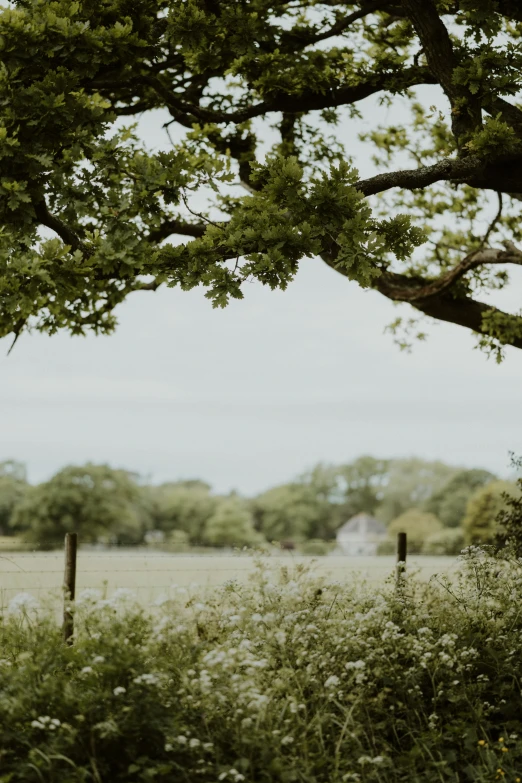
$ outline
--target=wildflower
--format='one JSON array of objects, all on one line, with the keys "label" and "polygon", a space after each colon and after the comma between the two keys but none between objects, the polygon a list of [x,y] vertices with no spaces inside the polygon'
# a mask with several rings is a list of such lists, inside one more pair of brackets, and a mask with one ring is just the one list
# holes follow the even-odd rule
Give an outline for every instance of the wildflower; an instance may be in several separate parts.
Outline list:
[{"label": "wildflower", "polygon": [[340,682],[339,678],[335,675],[332,675],[325,681],[324,686],[325,688],[336,687]]},{"label": "wildflower", "polygon": [[97,655],[93,660],[93,662],[94,664],[99,663],[103,663],[105,660],[106,659],[102,656]]},{"label": "wildflower", "polygon": [[199,739],[195,738],[191,738],[188,743],[190,748],[194,748],[199,747],[201,743]]},{"label": "wildflower", "polygon": [[345,668],[348,670],[353,669],[363,669],[366,667],[366,663],[362,660],[360,660],[353,662],[349,662],[345,664]]},{"label": "wildflower", "polygon": [[183,735],[179,735],[176,739],[178,743],[182,745],[186,745],[187,743],[187,737],[186,737]]},{"label": "wildflower", "polygon": [[30,611],[37,611],[40,605],[37,599],[29,593],[21,592],[14,596],[9,603],[7,611],[8,614],[18,614]]},{"label": "wildflower", "polygon": [[118,687],[114,688],[113,693],[115,696],[120,695],[126,692],[126,690],[125,688],[121,686],[116,686]]},{"label": "wildflower", "polygon": [[164,747],[165,752],[169,752],[172,751],[173,747],[172,744],[168,743],[166,743]]},{"label": "wildflower", "polygon": [[288,735],[284,737],[283,737],[281,741],[281,745],[288,745],[293,743],[294,742],[294,738],[292,736]]},{"label": "wildflower", "polygon": [[93,672],[93,671],[92,667],[88,666],[84,667],[83,667],[80,673],[83,674],[88,674]]},{"label": "wildflower", "polygon": [[135,599],[137,595],[135,591],[131,589],[127,588],[117,588],[112,596],[112,602],[125,601],[132,599]]},{"label": "wildflower", "polygon": [[76,598],[76,605],[87,603],[95,602],[101,599],[102,594],[101,590],[94,588],[84,588]]},{"label": "wildflower", "polygon": [[134,684],[141,684],[156,685],[159,683],[159,679],[157,675],[148,673],[149,674],[143,674],[133,679]]}]

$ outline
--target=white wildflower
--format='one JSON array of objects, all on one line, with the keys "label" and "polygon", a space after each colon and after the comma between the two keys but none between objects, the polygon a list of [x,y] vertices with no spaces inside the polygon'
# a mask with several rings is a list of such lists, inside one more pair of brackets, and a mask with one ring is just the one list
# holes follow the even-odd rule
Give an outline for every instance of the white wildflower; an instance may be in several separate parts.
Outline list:
[{"label": "white wildflower", "polygon": [[91,666],[87,666],[82,668],[80,674],[89,674],[93,672],[93,670]]},{"label": "white wildflower", "polygon": [[294,742],[294,738],[292,736],[288,735],[284,737],[283,737],[281,741],[281,745],[288,745],[293,743]]},{"label": "white wildflower", "polygon": [[111,598],[113,602],[123,602],[136,599],[137,595],[135,591],[131,589],[127,588],[117,588],[113,594]]},{"label": "white wildflower", "polygon": [[21,592],[14,596],[9,603],[7,610],[7,614],[17,614],[26,613],[30,611],[37,611],[40,607],[38,600],[32,595],[25,592]]},{"label": "white wildflower", "polygon": [[113,691],[113,694],[117,696],[122,694],[126,692],[126,690],[125,688],[121,686],[117,686]]},{"label": "white wildflower", "polygon": [[332,675],[325,681],[324,686],[326,688],[335,687],[339,685],[340,683],[340,679],[336,675]]},{"label": "white wildflower", "polygon": [[159,684],[159,679],[157,675],[148,673],[140,675],[132,680],[136,684],[140,684],[155,685]]},{"label": "white wildflower", "polygon": [[366,665],[365,661],[361,660],[356,660],[358,661],[352,661],[345,664],[345,668],[348,670],[354,669],[356,670],[360,670],[365,669]]},{"label": "white wildflower", "polygon": [[101,590],[94,588],[84,588],[79,594],[76,599],[76,604],[78,605],[89,604],[98,602],[101,598],[102,594]]}]

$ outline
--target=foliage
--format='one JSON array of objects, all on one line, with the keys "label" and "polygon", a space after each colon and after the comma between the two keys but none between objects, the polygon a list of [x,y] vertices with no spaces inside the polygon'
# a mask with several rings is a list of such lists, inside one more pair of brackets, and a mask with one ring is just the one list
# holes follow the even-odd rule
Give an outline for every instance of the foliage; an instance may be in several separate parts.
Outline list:
[{"label": "foliage", "polygon": [[10,783],[106,780],[116,783],[140,781],[251,781],[339,783],[432,783],[487,783],[502,779],[515,782],[522,772],[522,722],[520,638],[521,634],[522,566],[515,558],[499,560],[473,548],[464,558],[460,572],[451,583],[439,578],[426,585],[407,575],[400,593],[353,584],[344,586],[317,579],[304,569],[259,569],[248,583],[228,585],[206,594],[174,587],[161,606],[145,610],[124,590],[105,600],[90,589],[78,597],[73,647],[64,645],[52,611],[46,614],[29,595],[15,596],[0,622],[0,751],[2,778]]},{"label": "foliage", "polygon": [[172,550],[182,552],[187,551],[189,546],[189,535],[183,530],[174,529],[169,532],[167,540]]},{"label": "foliage", "polygon": [[243,500],[236,496],[232,496],[222,500],[207,521],[203,533],[203,542],[213,546],[228,547],[235,547],[250,546],[263,541],[263,537],[255,531],[251,514]]},{"label": "foliage", "polygon": [[91,543],[102,541],[123,544],[141,543],[145,531],[139,507],[140,490],[126,471],[113,469],[105,465],[95,465],[89,463],[81,467],[70,466],[63,469],[47,482],[31,488],[22,502],[16,506],[12,520],[12,527],[25,530],[25,539],[39,545],[42,549],[62,546],[65,532],[77,532],[82,543]]},{"label": "foliage", "polygon": [[430,497],[425,506],[427,511],[434,513],[445,526],[452,528],[460,527],[465,514],[467,504],[473,493],[479,488],[490,482],[494,481],[496,477],[488,471],[479,469],[461,471],[449,480],[445,486]]},{"label": "foliage", "polygon": [[416,508],[412,508],[400,515],[388,525],[388,535],[394,539],[399,532],[405,532],[407,535],[407,542],[408,552],[412,553],[421,553],[425,542],[429,536],[442,530],[442,524],[435,515]]},{"label": "foliage", "polygon": [[382,494],[380,503],[376,511],[376,516],[386,524],[413,507],[421,507],[435,493],[450,479],[457,473],[457,469],[440,461],[431,462],[417,458],[397,459],[390,461],[386,484]]},{"label": "foliage", "polygon": [[0,535],[11,535],[21,532],[13,524],[13,514],[15,509],[24,499],[29,487],[26,476],[25,466],[12,460],[0,462]]},{"label": "foliage", "polygon": [[[408,303],[422,316],[453,322],[474,331],[480,347],[502,359],[504,344],[522,347],[521,317],[480,301],[480,292],[492,292],[509,284],[509,266],[520,264],[517,186],[522,162],[522,123],[520,110],[522,15],[515,0],[459,2],[305,0],[296,4],[274,0],[83,0],[16,0],[0,10],[0,158],[0,334],[17,336],[24,330],[109,333],[115,328],[115,309],[132,291],[178,286],[185,290],[201,285],[216,308],[242,297],[246,282],[254,279],[271,288],[285,289],[294,278],[302,258],[317,257],[338,273],[397,302]],[[359,178],[352,141],[358,134],[359,102],[369,98],[400,113],[400,122],[387,121],[359,137],[379,169],[374,178]],[[132,119],[144,115],[170,133],[170,147],[152,152],[138,136]],[[435,104],[429,108],[420,101],[416,88],[436,84]]]},{"label": "foliage", "polygon": [[311,556],[324,556],[329,554],[333,550],[334,546],[331,542],[328,542],[321,539],[309,539],[309,540],[302,542],[299,547],[300,554]]},{"label": "foliage", "polygon": [[393,461],[375,458],[365,454],[350,463],[341,466],[336,470],[343,494],[342,508],[343,522],[359,513],[364,512],[371,515],[375,514],[383,498],[389,478],[390,465]]},{"label": "foliage", "polygon": [[422,549],[422,554],[429,555],[439,555],[454,556],[459,555],[465,546],[463,529],[459,528],[447,528],[428,535],[424,542]]},{"label": "foliage", "polygon": [[[293,482],[274,487],[255,497],[250,505],[254,520],[255,527],[269,541],[284,541],[289,540],[298,541],[309,538],[314,535],[324,514],[324,504],[321,504],[311,487],[303,482]],[[329,505],[326,510],[331,511]]]},{"label": "foliage", "polygon": [[[320,463],[288,483],[273,487],[253,498],[237,498],[236,508],[243,507],[240,516],[252,516],[243,531],[234,514],[230,516],[233,532],[226,539],[238,545],[267,541],[300,543],[311,539],[333,542],[338,528],[358,512],[370,513],[387,523],[414,506],[428,512],[440,512],[444,524],[453,525],[459,519],[464,500],[493,475],[478,469],[464,471],[441,462],[432,462],[416,458],[404,459],[380,459],[364,455],[349,463],[337,465]],[[212,491],[211,485],[199,479],[172,481],[158,486],[146,483],[139,476],[122,471],[107,470],[123,494],[108,515],[106,492],[87,490],[90,479],[86,477],[84,491],[88,493],[88,511],[80,513],[78,509],[83,504],[78,487],[72,492],[68,482],[83,484],[75,472],[59,474],[48,484],[32,487],[27,484],[23,466],[10,460],[0,470],[0,523],[4,512],[5,525],[9,519],[9,532],[27,532],[28,539],[48,547],[62,544],[65,525],[87,513],[91,522],[82,522],[81,540],[88,542],[97,538],[125,543],[141,542],[146,531],[149,538],[164,534],[166,547],[173,552],[177,544],[168,540],[171,533],[182,536],[178,550],[210,544],[205,530],[225,499]],[[125,508],[124,516],[117,521],[116,505],[121,502]],[[219,526],[225,524],[227,513],[218,514]],[[252,537],[251,524],[259,535]],[[49,512],[50,494],[54,510]],[[132,499],[126,495],[131,484]],[[130,526],[126,533],[121,529]]]},{"label": "foliage", "polygon": [[515,487],[509,482],[499,480],[490,483],[476,491],[468,502],[465,516],[462,523],[466,544],[493,544],[497,529],[496,517],[506,508],[506,495],[513,495]]},{"label": "foliage", "polygon": [[[496,533],[494,543],[498,549],[509,548],[516,557],[522,557],[522,476],[519,475],[516,484],[516,492],[508,493],[505,499],[505,505],[498,514],[496,520]],[[519,472],[522,467],[522,459],[512,456],[512,464]]]},{"label": "foliage", "polygon": [[155,526],[167,533],[173,530],[180,530],[188,534],[191,543],[200,544],[203,539],[203,531],[208,520],[216,511],[219,501],[217,497],[211,494],[211,487],[204,482],[197,480],[170,482],[150,490],[155,504]]}]

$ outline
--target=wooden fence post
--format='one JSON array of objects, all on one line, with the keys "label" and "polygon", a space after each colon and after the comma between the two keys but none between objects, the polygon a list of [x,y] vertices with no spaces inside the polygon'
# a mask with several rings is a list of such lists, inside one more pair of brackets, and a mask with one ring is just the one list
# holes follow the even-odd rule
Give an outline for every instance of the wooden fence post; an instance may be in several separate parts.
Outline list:
[{"label": "wooden fence post", "polygon": [[397,554],[396,577],[396,586],[399,587],[401,583],[402,577],[405,570],[405,566],[407,554],[407,534],[403,532],[399,532],[397,535]]},{"label": "wooden fence post", "polygon": [[77,555],[77,533],[67,533],[65,536],[65,563],[64,586],[64,611],[63,626],[64,640],[66,644],[71,645],[73,640],[74,621],[72,608],[68,601],[74,601],[75,595]]}]

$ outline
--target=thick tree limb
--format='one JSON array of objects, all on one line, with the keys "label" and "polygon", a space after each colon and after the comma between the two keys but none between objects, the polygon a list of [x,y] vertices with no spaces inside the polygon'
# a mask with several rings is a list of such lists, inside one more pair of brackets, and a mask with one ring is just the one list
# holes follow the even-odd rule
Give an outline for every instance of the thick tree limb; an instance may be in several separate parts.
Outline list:
[{"label": "thick tree limb", "polygon": [[397,73],[381,73],[357,85],[349,85],[322,93],[308,91],[300,95],[285,95],[234,112],[218,111],[187,102],[175,93],[159,78],[153,75],[142,76],[137,79],[138,83],[146,84],[158,94],[175,119],[192,117],[196,121],[223,123],[229,122],[238,123],[273,112],[285,112],[290,113],[305,112],[352,104],[383,90],[399,90],[422,84],[434,84],[438,82],[428,68],[420,66],[411,66]]},{"label": "thick tree limb", "polygon": [[40,224],[46,226],[59,236],[65,244],[70,246],[73,251],[78,250],[86,253],[86,248],[77,234],[66,224],[58,218],[49,212],[47,205],[44,200],[36,202],[32,202],[35,214]]},{"label": "thick tree limb", "polygon": [[452,128],[458,145],[464,153],[461,142],[465,140],[471,133],[482,125],[480,101],[465,88],[456,84],[453,79],[453,75],[457,62],[449,34],[438,12],[433,0],[402,0],[402,4],[418,35],[430,69],[447,96],[452,107]]},{"label": "thick tree limb", "polygon": [[463,159],[445,159],[436,164],[415,169],[388,172],[357,182],[355,187],[366,196],[374,195],[396,187],[408,189],[424,188],[438,181],[466,182],[470,177],[482,175],[484,167],[484,162],[474,156]]},{"label": "thick tree limb", "polygon": [[157,229],[149,232],[146,239],[152,243],[158,243],[174,234],[189,236],[196,238],[201,237],[205,233],[206,227],[204,224],[197,224],[189,223],[176,219],[163,222]]},{"label": "thick tree limb", "polygon": [[446,294],[451,288],[471,270],[487,265],[508,264],[522,265],[522,251],[518,250],[512,243],[506,242],[506,250],[486,249],[471,253],[452,269],[445,274],[432,281],[409,277],[386,272],[377,280],[377,286],[387,297],[397,301],[404,301],[417,306],[418,301],[424,302],[428,299]]}]

